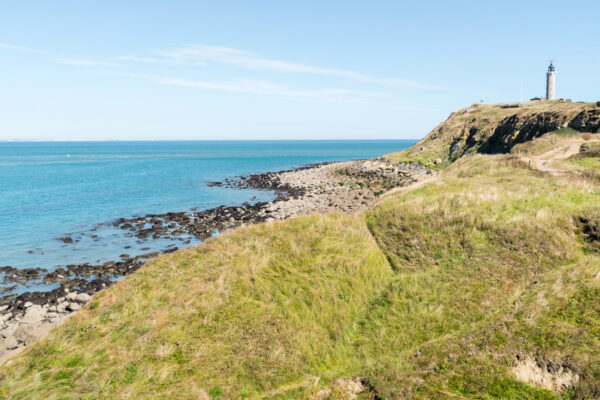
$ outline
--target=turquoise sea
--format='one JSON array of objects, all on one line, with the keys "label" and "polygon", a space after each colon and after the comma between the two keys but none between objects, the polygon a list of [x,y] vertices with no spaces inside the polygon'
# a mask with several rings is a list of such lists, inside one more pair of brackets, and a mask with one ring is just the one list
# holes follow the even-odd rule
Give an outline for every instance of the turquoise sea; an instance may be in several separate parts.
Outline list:
[{"label": "turquoise sea", "polygon": [[[124,236],[123,232],[109,224],[117,218],[175,211],[203,210],[221,205],[237,205],[244,202],[271,200],[274,193],[254,190],[239,190],[207,186],[207,183],[246,174],[289,169],[316,162],[370,158],[407,148],[416,142],[409,140],[388,141],[371,140],[367,141],[194,141],[114,142],[0,142],[0,265],[21,268],[41,267],[50,270],[66,264],[95,263],[118,259],[121,253],[133,255],[167,248],[175,244],[165,239],[140,241],[133,237]],[[74,243],[66,244],[56,238],[73,237]]]}]

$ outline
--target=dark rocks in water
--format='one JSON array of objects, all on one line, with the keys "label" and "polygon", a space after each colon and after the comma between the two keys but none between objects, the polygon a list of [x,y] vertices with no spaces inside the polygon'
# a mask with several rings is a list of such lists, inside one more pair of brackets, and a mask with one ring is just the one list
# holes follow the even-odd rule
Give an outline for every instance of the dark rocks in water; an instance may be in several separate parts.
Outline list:
[{"label": "dark rocks in water", "polygon": [[[189,235],[202,240],[212,236],[215,231],[221,231],[243,223],[256,223],[264,221],[266,217],[263,211],[269,203],[261,202],[254,204],[246,203],[240,206],[221,206],[211,209],[193,213],[181,212],[172,212],[160,215],[150,214],[140,218],[148,224],[153,224],[149,229],[143,224],[136,223],[137,218],[133,219],[120,218],[113,223],[115,227],[131,226],[138,227],[134,235],[140,239],[146,239],[150,236],[154,239],[164,238],[174,240],[183,235]],[[271,178],[265,178],[257,176],[249,176],[244,182],[244,187],[250,184],[264,188],[268,185],[279,189],[276,201],[281,201],[293,196],[301,195],[299,191],[281,187],[278,182],[270,181]],[[189,237],[184,237],[181,241],[191,242]]]},{"label": "dark rocks in water", "polygon": [[[58,306],[68,293],[85,293],[90,295],[112,285],[116,279],[139,269],[147,259],[155,257],[163,253],[172,253],[179,249],[173,244],[161,252],[152,252],[133,257],[128,254],[122,254],[119,261],[112,261],[94,265],[87,263],[69,265],[57,268],[51,272],[40,268],[20,270],[10,266],[0,267],[0,272],[4,272],[4,285],[19,282],[27,283],[36,280],[48,284],[60,283],[60,288],[48,291],[27,292],[20,294],[0,297],[0,306],[6,305],[8,311],[23,315],[26,302],[42,305]],[[137,243],[142,243],[150,237],[157,239],[178,239],[185,244],[191,243],[191,238],[205,240],[217,233],[244,224],[252,224],[262,222],[269,218],[269,206],[271,202],[243,203],[239,206],[221,206],[198,212],[196,207],[190,212],[171,212],[163,214],[151,214],[118,219],[107,225],[122,229],[125,236],[138,238]],[[210,182],[208,186],[219,186],[240,189],[248,188],[272,191],[276,194],[273,203],[303,196],[305,190],[285,185],[279,179],[279,172],[274,173],[254,174],[233,179],[226,179],[222,182]],[[57,239],[67,243],[73,243],[73,238],[65,236]],[[16,285],[4,287],[4,293],[15,289]],[[106,225],[100,222],[92,231]],[[315,167],[317,165],[308,165],[297,170]],[[98,235],[92,234],[91,238],[99,241]],[[144,252],[151,247],[143,247]]]},{"label": "dark rocks in water", "polygon": [[209,187],[222,186],[222,182],[215,181],[217,182],[208,182],[207,185]]},{"label": "dark rocks in water", "polygon": [[141,258],[145,259],[157,257],[157,256],[161,254],[158,252],[152,252],[148,253],[142,254],[136,257]]},{"label": "dark rocks in water", "polygon": [[0,267],[0,272],[4,272],[4,278],[2,282],[3,284],[16,283],[25,284],[30,281],[37,280],[41,278],[44,272],[48,272],[46,269],[38,268],[31,268],[19,269],[9,266]]},{"label": "dark rocks in water", "polygon": [[[43,276],[42,280],[44,284],[49,284],[57,282],[62,283],[59,288],[49,291],[26,292],[19,295],[11,295],[0,298],[0,306],[7,306],[6,311],[24,314],[20,311],[24,310],[27,302],[40,305],[45,304],[56,305],[60,302],[58,300],[66,295],[67,291],[72,292],[91,294],[108,287],[114,283],[114,279],[126,275],[139,269],[144,263],[137,258],[129,258],[118,262],[108,262],[101,265],[91,265],[86,263],[74,265],[69,265],[64,268],[57,268],[54,272],[47,273]],[[93,275],[96,279],[89,279]]]},{"label": "dark rocks in water", "polygon": [[18,286],[16,285],[12,285],[14,286],[0,287],[0,294],[4,294],[4,293],[12,291],[18,288]]},{"label": "dark rocks in water", "polygon": [[146,238],[152,234],[152,231],[149,229],[139,230],[138,232],[135,236],[139,238]]}]

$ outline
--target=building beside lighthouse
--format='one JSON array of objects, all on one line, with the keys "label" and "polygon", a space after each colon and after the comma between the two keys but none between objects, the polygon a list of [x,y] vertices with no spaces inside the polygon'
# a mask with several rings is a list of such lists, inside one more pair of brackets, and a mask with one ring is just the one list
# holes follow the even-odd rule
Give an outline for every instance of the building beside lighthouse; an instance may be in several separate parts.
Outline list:
[{"label": "building beside lighthouse", "polygon": [[548,69],[546,83],[546,99],[549,100],[554,100],[555,98],[556,73],[555,68],[552,62],[551,62]]}]

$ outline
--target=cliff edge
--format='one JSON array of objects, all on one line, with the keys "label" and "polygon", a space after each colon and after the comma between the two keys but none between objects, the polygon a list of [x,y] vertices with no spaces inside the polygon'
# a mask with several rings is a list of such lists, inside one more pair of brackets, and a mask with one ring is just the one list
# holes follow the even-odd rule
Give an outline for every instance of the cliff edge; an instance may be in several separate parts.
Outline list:
[{"label": "cliff edge", "polygon": [[507,153],[517,144],[530,141],[547,133],[560,130],[596,133],[600,131],[600,106],[596,103],[587,103],[558,100],[556,101],[536,101],[513,104],[473,105],[454,112],[416,145],[406,150],[388,155],[388,159],[397,162],[418,161],[431,168],[448,164],[467,154],[479,153],[488,154]]}]

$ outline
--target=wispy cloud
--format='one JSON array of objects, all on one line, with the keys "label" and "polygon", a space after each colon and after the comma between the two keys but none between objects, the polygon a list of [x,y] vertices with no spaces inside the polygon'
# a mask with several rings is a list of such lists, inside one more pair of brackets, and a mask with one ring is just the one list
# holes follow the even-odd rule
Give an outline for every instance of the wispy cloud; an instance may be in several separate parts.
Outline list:
[{"label": "wispy cloud", "polygon": [[356,96],[369,97],[382,95],[382,93],[331,88],[321,89],[298,89],[267,81],[253,80],[217,81],[207,81],[186,79],[165,77],[154,77],[150,79],[155,83],[186,87],[219,90],[223,91],[247,93],[267,95],[277,95],[289,97],[310,98],[318,98],[342,96]]},{"label": "wispy cloud", "polygon": [[55,58],[51,61],[58,63],[68,65],[87,67],[88,66],[115,66],[115,64],[106,61],[92,60],[86,59],[64,58]]},{"label": "wispy cloud", "polygon": [[[243,71],[247,69],[278,72],[283,75],[300,74],[336,77],[359,83],[368,83],[391,87],[406,87],[420,89],[437,89],[437,86],[406,79],[388,78],[381,78],[348,70],[321,67],[313,65],[261,57],[250,51],[226,47],[203,45],[189,45],[166,50],[153,51],[145,55],[130,55],[107,57],[95,57],[91,58],[48,51],[8,44],[0,44],[0,48],[45,56],[51,62],[78,67],[90,67],[93,72],[147,80],[157,84],[209,90],[279,96],[308,100],[362,101],[368,98],[391,100],[397,97],[398,93],[340,88],[330,88],[299,87],[295,84],[277,82],[242,78],[229,80],[210,79],[210,69],[204,79],[189,79],[190,68],[181,69],[181,66],[190,66],[214,64],[231,65]],[[152,73],[152,64],[169,64],[167,77],[162,66],[159,73]],[[135,72],[138,63],[148,63],[147,74],[142,74]],[[183,70],[187,76],[181,77]],[[110,70],[101,68],[110,66]]]},{"label": "wispy cloud", "polygon": [[373,97],[392,97],[386,93],[335,88],[315,89],[301,89],[282,84],[269,81],[244,79],[224,81],[214,81],[190,79],[174,77],[144,74],[115,72],[102,72],[107,75],[120,76],[146,80],[158,84],[183,87],[195,89],[204,89],[231,92],[240,93],[246,93],[264,95],[274,95],[305,99],[316,99],[335,98],[339,100],[343,98],[348,99],[353,98],[355,99]]},{"label": "wispy cloud", "polygon": [[179,61],[173,59],[167,58],[146,57],[130,56],[118,56],[113,58],[116,61],[130,62],[151,63],[156,63],[160,64],[169,63],[178,63]]},{"label": "wispy cloud", "polygon": [[437,89],[437,86],[406,79],[386,78],[379,78],[356,72],[346,70],[320,67],[311,65],[261,57],[249,51],[226,47],[203,45],[187,45],[187,46],[166,50],[155,51],[155,54],[169,59],[181,61],[210,63],[211,62],[238,66],[242,68],[290,73],[332,76],[344,78],[367,83],[411,87],[425,89]]},{"label": "wispy cloud", "polygon": [[0,44],[0,49],[5,49],[28,53],[36,54],[51,57],[50,60],[56,63],[81,67],[90,66],[115,66],[115,63],[103,58],[95,59],[88,59],[65,54],[51,51],[36,49],[18,45],[4,44]]},{"label": "wispy cloud", "polygon": [[0,48],[1,48],[20,51],[29,53],[38,54],[43,54],[45,55],[52,54],[54,53],[48,51],[35,49],[17,45],[5,44],[0,44]]},{"label": "wispy cloud", "polygon": [[97,59],[84,59],[73,56],[11,44],[0,44],[0,48],[10,49],[25,52],[44,55],[52,55],[56,57],[52,61],[75,66],[112,66],[116,64],[137,63],[171,64],[186,63],[203,66],[212,63],[231,65],[246,69],[250,69],[286,73],[316,75],[338,77],[365,83],[415,88],[420,89],[440,89],[439,86],[408,79],[392,78],[382,78],[348,70],[323,67],[307,64],[262,57],[253,52],[234,48],[217,46],[192,44],[165,50],[157,50],[152,52],[154,56],[140,56],[128,55],[113,57],[105,57]]}]

